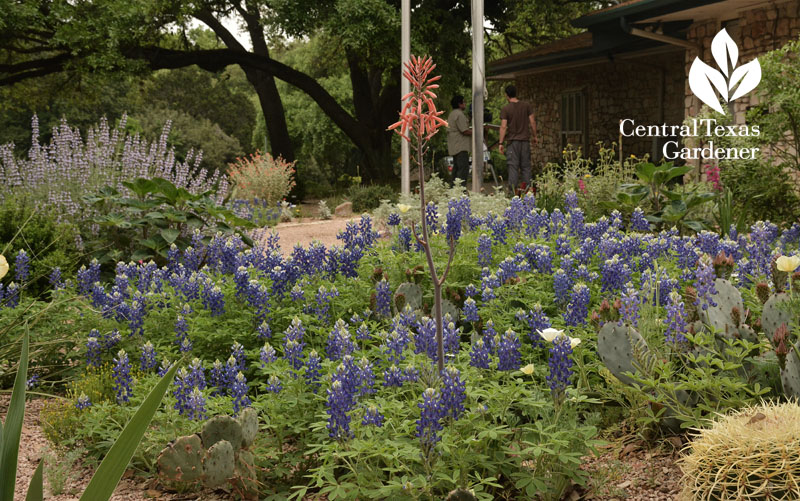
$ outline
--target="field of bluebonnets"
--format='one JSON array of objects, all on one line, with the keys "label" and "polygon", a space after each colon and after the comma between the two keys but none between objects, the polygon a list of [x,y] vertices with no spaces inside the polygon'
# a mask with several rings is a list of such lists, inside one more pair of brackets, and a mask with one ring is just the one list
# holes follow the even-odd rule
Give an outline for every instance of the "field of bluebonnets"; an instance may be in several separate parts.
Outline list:
[{"label": "field of bluebonnets", "polygon": [[[457,187],[448,191],[434,178],[422,205],[384,204],[374,218],[366,213],[347,225],[336,246],[287,247],[252,214],[255,206],[277,218],[281,196],[267,202],[238,201],[225,176],[198,177],[189,165],[176,163],[165,143],[149,145],[102,124],[86,141],[64,123],[49,146],[36,144],[24,162],[3,149],[6,178],[3,219],[15,222],[14,233],[2,236],[0,267],[0,379],[9,388],[26,358],[30,360],[23,381],[32,392],[61,394],[47,402],[39,418],[46,437],[61,450],[81,449],[87,458],[103,459],[122,431],[146,407],[153,409],[149,429],[131,446],[132,468],[173,490],[220,489],[248,499],[442,499],[457,488],[479,499],[555,499],[588,479],[580,463],[620,423],[649,440],[708,426],[718,413],[800,395],[800,359],[795,355],[800,281],[800,223],[778,225],[762,220],[739,232],[734,224],[709,231],[647,217],[641,207],[588,220],[591,176],[582,177],[558,200],[530,193],[517,197],[469,195]],[[679,177],[689,169],[634,160],[628,162],[644,188]],[[421,123],[436,132],[435,107],[427,117],[403,115],[404,134]],[[55,212],[31,209],[31,200],[48,200]],[[423,105],[427,73],[422,72],[415,87]],[[291,166],[267,162],[272,171],[291,172]],[[442,352],[437,343],[437,313],[441,313]],[[160,406],[150,398],[158,391],[165,394]],[[38,242],[53,242],[32,256]],[[101,185],[92,174],[105,167]],[[789,485],[771,492],[796,493]]]}]

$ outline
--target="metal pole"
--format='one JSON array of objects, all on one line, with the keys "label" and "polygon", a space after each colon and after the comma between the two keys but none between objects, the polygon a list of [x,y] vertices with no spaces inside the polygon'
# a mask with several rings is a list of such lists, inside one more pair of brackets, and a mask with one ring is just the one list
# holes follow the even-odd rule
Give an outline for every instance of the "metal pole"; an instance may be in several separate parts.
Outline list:
[{"label": "metal pole", "polygon": [[484,158],[483,134],[484,126],[483,120],[484,110],[484,53],[483,30],[484,15],[483,0],[472,0],[472,39],[473,43],[472,58],[472,89],[473,131],[472,137],[473,141],[472,148],[472,188],[473,192],[480,192],[482,186]]},{"label": "metal pole", "polygon": [[[410,82],[402,76],[404,69],[404,64],[410,60],[410,0],[402,0],[401,5],[401,96],[400,110],[406,102],[401,98],[410,92]],[[403,195],[410,195],[410,152],[408,142],[401,138],[401,191]]]}]

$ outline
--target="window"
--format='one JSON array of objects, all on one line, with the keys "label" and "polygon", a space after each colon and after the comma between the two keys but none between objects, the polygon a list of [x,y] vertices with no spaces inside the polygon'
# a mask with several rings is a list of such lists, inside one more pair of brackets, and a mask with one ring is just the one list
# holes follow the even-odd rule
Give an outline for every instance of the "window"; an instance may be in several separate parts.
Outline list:
[{"label": "window", "polygon": [[561,147],[565,148],[569,145],[581,146],[586,150],[586,114],[585,95],[582,90],[563,93],[561,99]]}]

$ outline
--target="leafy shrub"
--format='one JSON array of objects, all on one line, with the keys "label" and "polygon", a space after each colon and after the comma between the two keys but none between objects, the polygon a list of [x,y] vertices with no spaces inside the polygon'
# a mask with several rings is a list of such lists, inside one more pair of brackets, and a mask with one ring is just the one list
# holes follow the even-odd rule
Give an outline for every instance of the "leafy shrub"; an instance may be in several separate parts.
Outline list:
[{"label": "leafy shrub", "polygon": [[391,186],[385,185],[354,185],[348,191],[348,197],[352,204],[353,213],[360,213],[372,211],[380,206],[382,200],[388,200],[393,203],[398,200],[398,194]]},{"label": "leafy shrub", "polygon": [[255,199],[261,199],[269,205],[274,205],[287,196],[295,183],[293,178],[294,172],[294,162],[287,162],[280,157],[274,158],[268,153],[262,155],[258,152],[247,158],[241,158],[229,166],[228,175],[235,188],[237,195],[242,198]]},{"label": "leafy shrub", "polygon": [[0,253],[6,256],[12,268],[12,273],[6,280],[10,282],[14,272],[14,258],[20,250],[24,250],[30,258],[30,279],[24,286],[29,295],[38,296],[50,287],[49,277],[54,267],[60,268],[63,277],[71,276],[75,271],[81,255],[76,249],[77,228],[66,222],[60,222],[56,214],[45,206],[36,207],[33,200],[20,195],[8,195],[0,204]]},{"label": "leafy shrub", "polygon": [[[108,262],[153,260],[160,264],[166,263],[171,245],[182,251],[190,246],[195,233],[213,235],[219,232],[226,234],[237,233],[238,228],[253,228],[252,223],[237,216],[231,211],[216,204],[213,199],[214,191],[209,191],[195,195],[161,178],[146,179],[139,178],[131,182],[123,182],[123,186],[133,192],[137,198],[126,198],[114,187],[106,187],[97,194],[85,197],[86,201],[101,215],[93,219],[101,228],[97,235],[87,241],[87,245],[101,264]],[[251,246],[252,240],[240,233],[244,241]]]}]

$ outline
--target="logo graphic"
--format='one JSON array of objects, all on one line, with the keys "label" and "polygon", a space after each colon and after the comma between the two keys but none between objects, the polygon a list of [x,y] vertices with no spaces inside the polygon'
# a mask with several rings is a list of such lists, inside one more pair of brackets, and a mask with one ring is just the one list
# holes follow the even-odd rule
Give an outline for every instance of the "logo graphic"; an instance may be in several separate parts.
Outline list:
[{"label": "logo graphic", "polygon": [[711,50],[713,57],[721,71],[716,70],[696,57],[689,71],[689,86],[696,97],[716,111],[725,114],[726,110],[720,103],[720,96],[724,102],[731,102],[753,90],[759,83],[761,79],[761,68],[757,58],[747,63],[737,67],[738,57],[738,47],[724,28],[712,39]]}]

